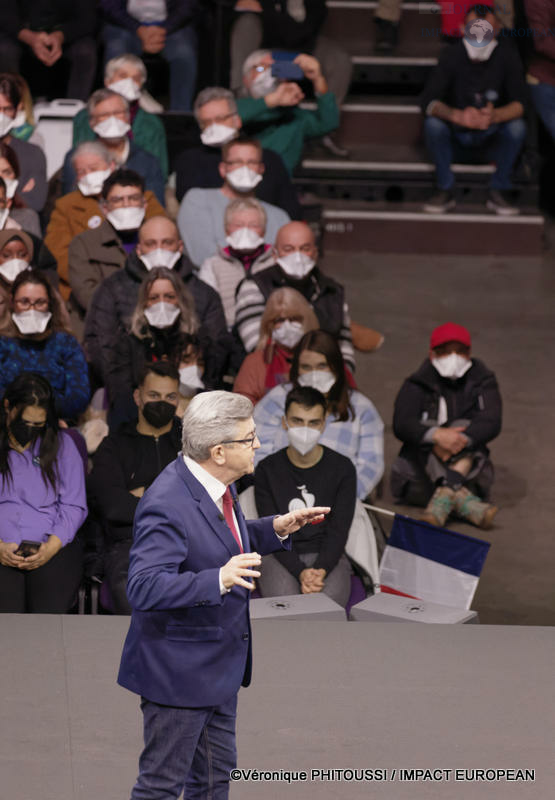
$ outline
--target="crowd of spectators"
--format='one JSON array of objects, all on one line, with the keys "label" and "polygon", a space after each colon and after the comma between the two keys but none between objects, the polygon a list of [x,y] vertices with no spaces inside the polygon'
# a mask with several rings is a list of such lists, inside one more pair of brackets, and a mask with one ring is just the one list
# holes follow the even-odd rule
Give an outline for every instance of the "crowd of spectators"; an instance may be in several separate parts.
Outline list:
[{"label": "crowd of spectators", "polygon": [[[384,342],[380,333],[352,322],[346,288],[323,265],[317,231],[309,224],[292,179],[307,139],[316,139],[335,156],[342,154],[333,137],[351,77],[351,61],[341,46],[321,32],[327,8],[324,0],[273,3],[268,0],[237,0],[230,35],[230,86],[205,86],[196,96],[201,3],[196,0],[89,0],[85,2],[18,0],[0,9],[0,572],[0,611],[68,611],[83,573],[83,548],[92,522],[101,532],[99,577],[106,576],[114,613],[129,613],[125,585],[134,511],[141,496],[179,450],[180,419],[193,395],[209,389],[233,390],[252,399],[260,447],[255,454],[254,494],[260,515],[316,504],[333,506],[326,520],[297,534],[292,552],[268,558],[258,587],[262,594],[325,592],[345,606],[349,595],[351,567],[344,551],[356,504],[376,492],[384,475],[384,424],[371,400],[357,388],[356,349],[372,351]],[[512,11],[487,4],[467,5],[457,21],[444,8],[443,25],[450,38],[422,94],[425,141],[437,169],[438,192],[425,210],[445,212],[455,204],[452,161],[459,150],[491,154],[496,163],[487,206],[500,215],[519,213],[508,197],[512,171],[524,143],[531,100],[554,139],[555,53],[550,35],[535,37],[535,52],[526,74],[511,41],[498,35],[511,24]],[[471,354],[471,333],[459,324],[447,323],[432,331],[427,359],[402,385],[394,409],[394,431],[403,446],[391,469],[391,491],[398,502],[424,507],[423,520],[441,527],[453,514],[481,528],[491,527],[497,509],[488,499],[494,476],[487,445],[501,430],[501,399],[494,373]],[[73,119],[72,143],[57,174],[48,181],[45,144],[33,118],[33,87],[53,75],[68,97],[84,101]],[[171,158],[161,111],[193,112],[199,138]],[[378,50],[395,48],[401,4],[380,0],[375,11]],[[555,3],[526,0],[530,23],[539,30],[555,29]],[[146,89],[150,70],[167,61],[166,87],[154,97]],[[479,23],[487,42],[477,49],[461,34]]]}]

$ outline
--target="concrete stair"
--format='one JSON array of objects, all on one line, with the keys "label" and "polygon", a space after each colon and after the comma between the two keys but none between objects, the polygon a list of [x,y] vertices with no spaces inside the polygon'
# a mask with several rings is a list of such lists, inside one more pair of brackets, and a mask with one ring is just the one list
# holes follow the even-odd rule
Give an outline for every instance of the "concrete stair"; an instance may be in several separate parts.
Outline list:
[{"label": "concrete stair", "polygon": [[365,250],[375,253],[426,253],[444,255],[503,255],[539,257],[542,251],[544,219],[534,208],[524,208],[518,217],[500,217],[481,206],[459,205],[448,214],[429,214],[422,212],[420,205],[408,203],[358,203],[337,201],[325,203],[323,212],[324,230],[324,247],[331,251],[345,252]]},{"label": "concrete stair", "polygon": [[374,53],[376,26],[373,16],[378,3],[369,0],[327,0],[328,15],[323,32],[345,47],[351,56],[353,67],[353,82],[355,86],[377,84],[418,88],[423,85],[430,70],[436,63],[441,46],[439,6],[434,3],[407,2],[402,4],[402,14],[399,29],[399,43],[392,55],[382,55]]}]

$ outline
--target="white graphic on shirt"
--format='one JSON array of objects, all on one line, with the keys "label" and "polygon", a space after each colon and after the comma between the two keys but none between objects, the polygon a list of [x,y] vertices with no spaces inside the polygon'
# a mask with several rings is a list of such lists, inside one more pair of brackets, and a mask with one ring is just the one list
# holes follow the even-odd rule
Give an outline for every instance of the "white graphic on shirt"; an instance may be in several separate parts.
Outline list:
[{"label": "white graphic on shirt", "polygon": [[307,487],[304,485],[295,487],[300,491],[302,498],[294,498],[289,502],[288,511],[293,511],[309,507],[313,507],[315,504],[315,496],[307,491]]}]

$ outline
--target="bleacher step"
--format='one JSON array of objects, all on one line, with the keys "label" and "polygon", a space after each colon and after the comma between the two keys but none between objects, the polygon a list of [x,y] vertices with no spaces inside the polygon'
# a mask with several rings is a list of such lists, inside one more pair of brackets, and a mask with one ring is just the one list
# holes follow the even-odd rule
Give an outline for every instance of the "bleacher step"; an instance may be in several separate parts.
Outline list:
[{"label": "bleacher step", "polygon": [[324,226],[324,247],[328,250],[341,252],[366,250],[377,253],[409,253],[449,255],[513,255],[540,256],[542,251],[544,218],[533,209],[523,208],[519,216],[507,217],[499,216],[481,206],[458,205],[454,211],[444,214],[429,214],[422,211],[420,206],[415,204],[365,204],[338,203],[326,205],[323,212]]}]

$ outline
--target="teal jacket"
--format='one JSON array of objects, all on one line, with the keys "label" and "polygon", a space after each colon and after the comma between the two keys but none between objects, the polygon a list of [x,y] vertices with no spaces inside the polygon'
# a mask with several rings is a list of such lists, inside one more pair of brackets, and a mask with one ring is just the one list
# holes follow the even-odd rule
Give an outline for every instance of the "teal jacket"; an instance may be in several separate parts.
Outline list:
[{"label": "teal jacket", "polygon": [[[133,142],[140,147],[153,155],[158,159],[164,180],[168,178],[168,157],[166,136],[164,126],[158,116],[147,112],[139,108],[132,124]],[[73,121],[73,147],[85,141],[92,141],[97,138],[89,123],[87,108],[78,112]]]},{"label": "teal jacket", "polygon": [[259,141],[263,147],[273,150],[281,156],[290,174],[301,160],[304,140],[308,138],[324,136],[339,126],[339,112],[334,93],[328,92],[317,97],[317,109],[314,111],[297,107],[282,107],[268,108],[263,98],[256,99],[248,97],[238,99],[238,110],[246,133]]}]

